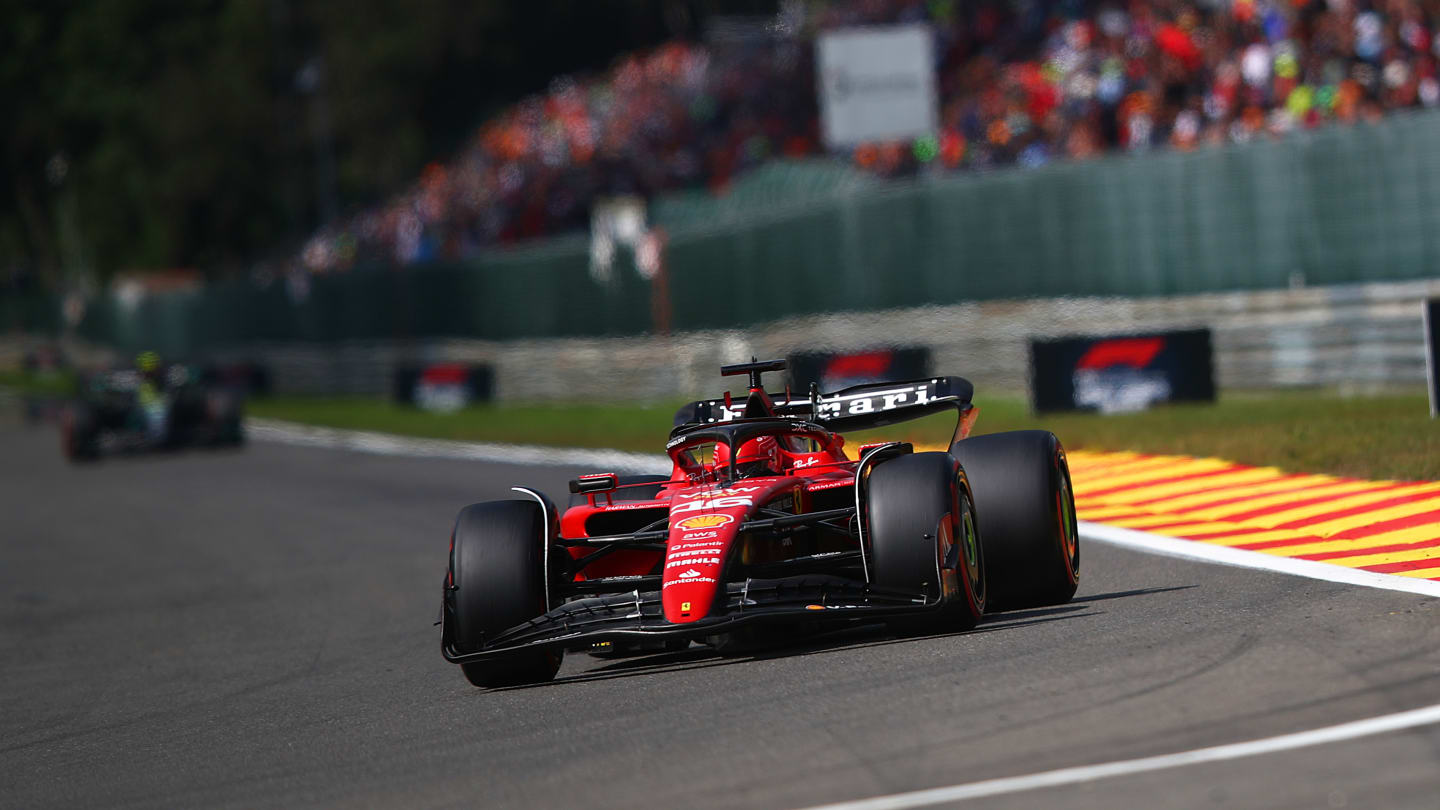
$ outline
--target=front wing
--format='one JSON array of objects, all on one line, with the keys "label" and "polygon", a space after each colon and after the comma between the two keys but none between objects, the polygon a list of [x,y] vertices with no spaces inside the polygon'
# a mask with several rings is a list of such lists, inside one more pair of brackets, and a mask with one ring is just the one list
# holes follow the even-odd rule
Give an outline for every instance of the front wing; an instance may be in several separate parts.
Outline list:
[{"label": "front wing", "polygon": [[772,579],[755,579],[727,584],[724,607],[695,622],[675,624],[663,618],[660,591],[637,591],[573,600],[529,621],[506,630],[489,639],[481,651],[461,652],[454,647],[447,616],[442,616],[442,654],[452,663],[465,663],[504,655],[525,649],[587,646],[598,642],[631,639],[697,639],[724,633],[743,625],[805,618],[832,621],[876,620],[900,614],[921,613],[938,609],[941,602],[921,594],[880,589],[858,581],[830,575],[806,575]]}]

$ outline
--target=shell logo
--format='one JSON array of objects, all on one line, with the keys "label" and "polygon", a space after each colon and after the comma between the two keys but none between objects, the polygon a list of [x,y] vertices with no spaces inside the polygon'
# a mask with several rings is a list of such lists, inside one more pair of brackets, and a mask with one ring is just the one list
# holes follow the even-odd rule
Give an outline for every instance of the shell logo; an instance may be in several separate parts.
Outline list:
[{"label": "shell logo", "polygon": [[711,529],[734,522],[733,516],[722,514],[710,514],[708,515],[700,515],[686,518],[675,523],[674,528],[682,530]]}]

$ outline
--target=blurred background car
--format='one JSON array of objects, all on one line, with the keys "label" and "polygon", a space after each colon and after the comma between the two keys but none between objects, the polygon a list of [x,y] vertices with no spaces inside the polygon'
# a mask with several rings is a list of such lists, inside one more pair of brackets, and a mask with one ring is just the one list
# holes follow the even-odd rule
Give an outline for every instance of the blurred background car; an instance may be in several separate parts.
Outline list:
[{"label": "blurred background car", "polygon": [[61,415],[62,447],[71,461],[92,461],[105,454],[173,449],[188,446],[237,446],[244,443],[242,393],[222,381],[214,370],[178,364],[164,364],[155,352],[143,352],[132,367],[98,372],[85,376],[78,384],[77,395]]}]

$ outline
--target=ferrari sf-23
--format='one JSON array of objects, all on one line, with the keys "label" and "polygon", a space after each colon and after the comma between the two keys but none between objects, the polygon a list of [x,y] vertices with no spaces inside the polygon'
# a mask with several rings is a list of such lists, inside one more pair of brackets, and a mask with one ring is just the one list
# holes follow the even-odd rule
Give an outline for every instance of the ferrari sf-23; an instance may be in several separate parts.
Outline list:
[{"label": "ferrari sf-23", "polygon": [[[784,360],[725,365],[722,375],[749,375],[748,396],[693,402],[679,409],[665,449],[674,467],[669,475],[589,474],[572,481],[566,510],[534,488],[514,487],[520,498],[477,503],[461,509],[451,534],[440,621],[443,653],[476,686],[491,687],[553,680],[565,651],[683,649],[693,641],[736,652],[853,623],[883,623],[903,634],[956,632],[973,628],[985,612],[1066,603],[1076,591],[1079,565],[1078,535],[1066,455],[1053,433],[1035,430],[969,436],[976,418],[971,382],[954,376],[853,386],[828,394],[811,385],[808,397],[766,393],[760,375],[786,368]],[[852,459],[842,433],[881,427],[946,411],[958,416],[948,452],[915,452],[911,444],[897,441],[860,446]]]}]

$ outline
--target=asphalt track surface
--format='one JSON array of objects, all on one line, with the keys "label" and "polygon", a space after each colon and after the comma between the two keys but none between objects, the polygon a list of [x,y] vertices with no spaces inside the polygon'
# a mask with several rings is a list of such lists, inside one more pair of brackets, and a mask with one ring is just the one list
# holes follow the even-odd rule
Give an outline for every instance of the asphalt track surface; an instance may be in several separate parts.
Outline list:
[{"label": "asphalt track surface", "polygon": [[[796,807],[1147,756],[1279,735],[1440,703],[1440,600],[1085,545],[1081,590],[1072,605],[991,616],[974,633],[902,640],[871,630],[848,631],[780,654],[723,660],[704,648],[623,660],[570,656],[553,685],[488,692],[471,687],[439,654],[435,619],[449,524],[462,504],[504,496],[513,482],[559,491],[572,470],[379,456],[259,443],[237,452],[115,459],[79,469],[62,463],[52,431],[0,428],[0,807]],[[976,800],[962,806],[987,808],[1440,807],[1440,725],[1328,745]]]}]

